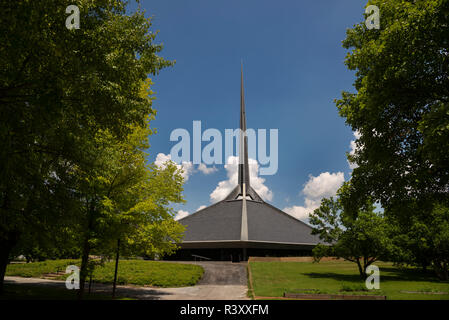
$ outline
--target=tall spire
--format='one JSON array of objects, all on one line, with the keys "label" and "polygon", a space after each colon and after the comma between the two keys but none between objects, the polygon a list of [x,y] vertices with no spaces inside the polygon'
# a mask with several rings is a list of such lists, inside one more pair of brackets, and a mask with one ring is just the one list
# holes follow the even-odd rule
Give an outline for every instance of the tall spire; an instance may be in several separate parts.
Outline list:
[{"label": "tall spire", "polygon": [[[243,73],[243,61],[241,67],[241,87],[240,94],[241,92],[240,107],[240,126],[239,149],[238,179],[238,184],[224,200],[230,200],[243,199],[242,206],[246,208],[246,198],[255,201],[263,202],[262,198],[257,193],[250,185],[250,178],[248,156],[248,139],[246,135],[246,122],[245,101],[244,96]],[[246,228],[246,209],[242,210],[242,239],[246,238],[244,235]]]},{"label": "tall spire", "polygon": [[[248,146],[246,132],[246,122],[245,105],[244,98],[243,75],[243,63],[241,63],[241,81],[240,122],[240,141],[239,164],[239,180],[240,190],[242,197],[242,203],[241,232],[240,241],[248,241],[248,232],[247,209],[247,202],[246,204],[247,191],[250,186],[249,183],[248,150]],[[243,249],[243,259],[246,260],[246,249]]]},{"label": "tall spire", "polygon": [[246,134],[246,122],[245,103],[244,96],[243,73],[243,63],[241,63],[241,88],[240,93],[241,97],[240,102],[240,140],[239,163],[239,169],[238,182],[241,189],[241,193],[243,194],[243,184],[248,189],[250,185],[249,173],[248,158],[248,140]]}]

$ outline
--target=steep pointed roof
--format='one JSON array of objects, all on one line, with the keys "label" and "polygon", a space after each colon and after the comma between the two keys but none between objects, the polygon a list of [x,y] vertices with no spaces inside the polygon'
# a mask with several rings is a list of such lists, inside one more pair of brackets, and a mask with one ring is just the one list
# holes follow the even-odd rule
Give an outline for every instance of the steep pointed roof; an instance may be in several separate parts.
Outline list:
[{"label": "steep pointed roof", "polygon": [[268,243],[313,246],[321,242],[319,236],[311,234],[312,228],[305,223],[293,217],[279,209],[265,202],[253,201],[250,200],[246,201],[247,207],[247,239],[241,239],[241,220],[242,200],[223,200],[198,211],[179,220],[180,223],[186,226],[186,229],[181,247],[185,247],[209,242],[212,243],[224,242],[222,243],[239,242]]},{"label": "steep pointed roof", "polygon": [[186,226],[182,247],[187,248],[193,248],[197,246],[209,245],[225,247],[237,243],[248,245],[283,245],[311,247],[320,242],[318,236],[311,234],[312,227],[265,202],[250,185],[250,180],[248,156],[248,140],[246,134],[246,117],[243,78],[243,64],[241,70],[240,103],[240,123],[238,184],[225,199],[185,217],[178,221]]}]

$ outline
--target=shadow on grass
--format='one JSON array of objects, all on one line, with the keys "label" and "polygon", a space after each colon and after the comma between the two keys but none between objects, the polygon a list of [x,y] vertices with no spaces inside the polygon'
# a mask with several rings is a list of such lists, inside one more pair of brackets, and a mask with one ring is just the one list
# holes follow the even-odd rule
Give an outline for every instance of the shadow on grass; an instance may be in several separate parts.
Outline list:
[{"label": "shadow on grass", "polygon": [[435,274],[431,270],[424,272],[420,269],[412,268],[403,268],[391,266],[391,267],[380,267],[381,276],[382,278],[382,272],[387,272],[390,274],[383,277],[388,278],[392,280],[403,281],[422,281],[440,283],[449,283],[449,281],[444,281],[437,278]]},{"label": "shadow on grass", "polygon": [[304,273],[304,275],[315,279],[320,278],[327,279],[331,279],[348,282],[359,283],[362,281],[361,277],[358,275],[352,275],[344,274],[329,272],[319,272],[321,273],[315,272],[312,272],[308,273]]},{"label": "shadow on grass", "polygon": [[[25,284],[19,283],[13,280],[5,280],[5,292],[0,296],[0,300],[77,300],[77,294],[76,290],[66,290],[64,282],[57,281],[51,282],[29,283]],[[159,300],[162,295],[170,295],[172,294],[147,287],[121,286],[117,288],[117,300],[137,299],[152,300]],[[92,288],[92,293],[87,292],[88,285],[86,282],[86,290],[84,294],[84,300],[112,300],[112,284],[94,284]]]},{"label": "shadow on grass", "polygon": [[[439,283],[449,283],[449,281],[441,281],[435,276],[430,273],[425,273],[419,270],[415,269],[404,269],[396,267],[380,267],[380,276],[383,281],[421,281]],[[304,273],[304,275],[313,278],[318,279],[316,278],[331,279],[355,283],[359,283],[364,280],[357,274],[345,274],[330,272],[311,272],[309,273]]]}]

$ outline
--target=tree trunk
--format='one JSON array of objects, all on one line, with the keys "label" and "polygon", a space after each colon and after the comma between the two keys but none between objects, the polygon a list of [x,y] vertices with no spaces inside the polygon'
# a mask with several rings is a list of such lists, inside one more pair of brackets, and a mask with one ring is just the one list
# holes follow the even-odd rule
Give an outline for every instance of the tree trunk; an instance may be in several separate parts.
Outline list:
[{"label": "tree trunk", "polygon": [[3,292],[4,288],[4,279],[7,265],[8,265],[9,260],[9,256],[10,250],[8,250],[7,246],[2,243],[0,245],[0,296]]},{"label": "tree trunk", "polygon": [[448,271],[448,267],[447,263],[438,261],[434,261],[434,264],[433,262],[435,272],[438,278],[441,280],[447,281],[449,277]]},{"label": "tree trunk", "polygon": [[84,292],[85,284],[86,279],[88,274],[88,266],[90,249],[89,242],[89,235],[88,237],[89,232],[86,232],[86,236],[85,236],[82,254],[82,258],[80,272],[80,286],[78,292],[78,300],[82,300]]},{"label": "tree trunk", "polygon": [[447,262],[444,262],[443,265],[443,277],[446,282],[448,279],[448,266]]},{"label": "tree trunk", "polygon": [[423,273],[427,273],[427,264],[425,263],[420,264],[422,265],[422,269]]},{"label": "tree trunk", "polygon": [[9,231],[11,232],[7,232],[7,235],[5,240],[0,243],[0,295],[3,294],[4,288],[4,279],[6,271],[7,266],[9,262],[9,257],[12,250],[14,248],[18,241],[19,237],[19,233],[15,231]]},{"label": "tree trunk", "polygon": [[359,258],[356,258],[356,261],[358,268],[360,276],[363,279],[361,280],[366,280],[366,274],[364,270],[364,267],[362,267],[361,263]]},{"label": "tree trunk", "polygon": [[[80,272],[80,287],[78,293],[78,300],[82,300],[84,293],[85,283],[89,272],[88,268],[89,260],[89,256],[91,248],[89,242],[93,230],[94,208],[92,202],[86,202],[87,218],[87,222],[86,229],[84,235],[84,242],[82,252],[82,258]],[[93,270],[90,271],[93,272]]]},{"label": "tree trunk", "polygon": [[116,254],[115,269],[114,275],[113,288],[112,296],[113,300],[115,298],[116,286],[117,279],[118,267],[119,259],[120,243],[120,239],[118,239],[117,242],[117,250]]},{"label": "tree trunk", "polygon": [[367,277],[366,270],[368,266],[368,260],[370,260],[366,257],[364,257],[363,260],[363,273],[365,277],[366,280]]}]

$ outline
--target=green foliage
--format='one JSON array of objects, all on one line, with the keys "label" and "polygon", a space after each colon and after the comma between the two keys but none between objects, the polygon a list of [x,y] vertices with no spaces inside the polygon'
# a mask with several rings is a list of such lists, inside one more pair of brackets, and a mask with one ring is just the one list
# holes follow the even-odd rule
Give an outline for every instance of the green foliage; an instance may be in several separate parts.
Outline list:
[{"label": "green foliage", "polygon": [[440,279],[448,280],[449,252],[449,208],[438,203],[428,211],[422,211],[419,206],[408,206],[409,216],[409,220],[397,220],[393,217],[388,218],[395,230],[393,238],[395,247],[394,251],[396,254],[392,257],[393,261],[422,267],[425,271],[428,266],[432,267]]},{"label": "green foliage", "polygon": [[341,99],[336,100],[340,115],[345,118],[347,124],[360,133],[355,154],[347,157],[359,166],[352,172],[351,185],[342,200],[346,212],[350,215],[356,215],[359,208],[368,198],[380,202],[392,225],[398,232],[394,242],[399,255],[403,261],[425,266],[431,263],[437,269],[445,270],[437,272],[447,278],[448,268],[446,257],[447,238],[449,219],[439,208],[448,208],[449,172],[449,66],[449,2],[445,0],[390,0],[372,0],[367,3],[379,6],[381,18],[381,29],[368,31],[363,22],[347,30],[347,36],[343,43],[344,48],[350,49],[345,62],[348,68],[356,71],[355,93],[343,92]]},{"label": "green foliage", "polygon": [[366,268],[378,259],[387,257],[392,248],[392,244],[389,235],[389,229],[384,217],[379,213],[374,211],[374,205],[366,205],[367,209],[360,210],[355,217],[346,214],[339,199],[322,199],[321,206],[310,215],[310,224],[314,226],[312,234],[318,234],[325,243],[317,245],[313,250],[313,254],[316,261],[326,256],[333,256],[347,260],[356,263],[359,269],[360,277],[366,278]]},{"label": "green foliage", "polygon": [[[141,11],[128,14],[126,10],[127,1],[121,0],[9,1],[2,7],[0,61],[0,168],[0,293],[2,288],[4,271],[10,255],[21,253],[38,259],[83,253],[82,276],[87,269],[89,252],[93,249],[109,253],[117,235],[124,235],[132,229],[132,225],[141,227],[171,219],[168,202],[181,201],[182,179],[175,175],[159,188],[165,189],[153,196],[149,193],[157,189],[154,175],[168,175],[146,165],[143,150],[149,147],[147,136],[152,133],[148,123],[155,117],[156,112],[152,107],[151,81],[147,75],[157,75],[159,70],[174,63],[157,56],[163,46],[154,43],[156,34],[151,31],[151,19],[147,19]],[[75,3],[80,9],[81,29],[68,30],[65,26],[66,7]],[[179,239],[180,228],[173,223],[165,222],[164,230],[168,232],[167,242]],[[172,246],[155,244],[155,248],[165,247],[162,252],[173,250]]]},{"label": "green foliage", "polygon": [[[102,254],[115,253],[115,244],[118,238],[129,240],[130,244],[139,243],[147,237],[151,237],[155,241],[151,244],[155,250],[164,243],[169,252],[172,246],[171,240],[178,242],[183,229],[173,219],[173,212],[169,205],[174,202],[183,202],[181,195],[183,180],[178,169],[172,163],[163,169],[146,163],[146,153],[142,151],[147,145],[149,128],[136,127],[127,139],[116,140],[108,132],[100,132],[93,143],[96,144],[94,166],[85,168],[81,167],[74,168],[74,175],[77,179],[76,190],[85,207],[81,216],[78,233],[84,239],[88,239],[90,248]],[[156,242],[161,231],[167,238]]]},{"label": "green foliage", "polygon": [[343,43],[344,47],[353,49],[346,58],[346,64],[350,70],[356,70],[356,94],[345,92],[337,103],[340,113],[351,127],[361,133],[361,137],[357,143],[360,147],[353,158],[360,167],[354,170],[353,181],[358,190],[362,190],[360,185],[370,184],[364,188],[375,195],[385,206],[395,200],[402,200],[412,197],[421,197],[426,194],[433,193],[445,196],[449,177],[448,156],[445,150],[449,149],[449,79],[447,75],[449,70],[449,27],[447,23],[449,16],[449,3],[445,1],[433,0],[408,1],[404,0],[384,1],[369,1],[379,7],[381,14],[381,30],[367,30],[363,23],[348,30],[347,37]]},{"label": "green foliage", "polygon": [[[73,175],[75,183],[72,188],[80,199],[79,216],[76,226],[79,246],[82,250],[82,258],[80,274],[81,284],[89,272],[86,270],[90,267],[89,254],[94,253],[107,257],[115,256],[117,250],[117,241],[121,241],[120,252],[151,255],[170,253],[174,250],[181,239],[184,228],[177,222],[173,220],[173,213],[170,204],[174,202],[183,202],[181,193],[183,181],[181,173],[173,163],[169,164],[163,168],[146,164],[146,155],[144,151],[148,146],[148,138],[151,133],[148,125],[143,127],[137,126],[132,127],[127,137],[118,139],[108,131],[99,130],[91,142],[90,150],[94,151],[90,156],[89,166],[78,165],[73,167]],[[146,83],[143,87],[148,87],[150,83]],[[79,288],[83,292],[83,284]]]},{"label": "green foliage", "polygon": [[339,201],[335,200],[331,197],[332,198],[324,198],[322,199],[320,207],[313,212],[313,213],[309,215],[309,221],[311,225],[315,226],[313,234],[319,234],[321,239],[326,243],[330,244],[338,240],[343,232],[342,225],[341,209],[341,205]]}]

